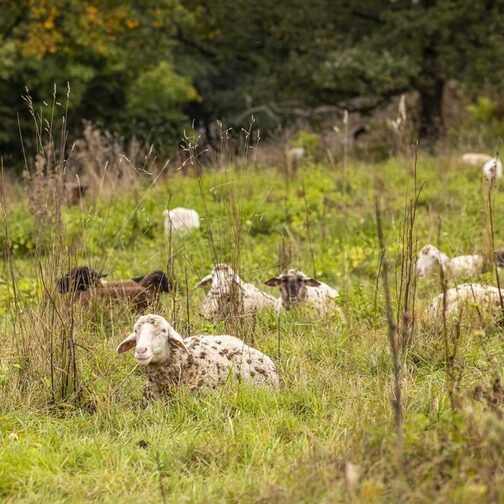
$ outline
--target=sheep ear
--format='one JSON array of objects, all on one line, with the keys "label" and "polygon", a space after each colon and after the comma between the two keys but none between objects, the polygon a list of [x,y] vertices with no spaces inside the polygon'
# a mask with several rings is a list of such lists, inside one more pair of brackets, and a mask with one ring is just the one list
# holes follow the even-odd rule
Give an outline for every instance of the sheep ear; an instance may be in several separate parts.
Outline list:
[{"label": "sheep ear", "polygon": [[135,347],[136,343],[136,333],[132,333],[120,343],[116,350],[117,353],[120,354],[130,350]]},{"label": "sheep ear", "polygon": [[313,287],[317,287],[321,285],[322,284],[318,281],[314,279],[310,278],[304,280],[305,285]]},{"label": "sheep ear", "polygon": [[172,328],[171,328],[169,332],[168,340],[171,345],[180,349],[184,349],[188,354],[190,353],[183,340],[180,334]]},{"label": "sheep ear", "polygon": [[279,278],[272,278],[264,282],[265,284],[271,287],[279,286],[281,283],[281,279]]},{"label": "sheep ear", "polygon": [[197,288],[206,287],[211,283],[212,279],[212,275],[210,274],[209,274],[197,283],[195,287]]}]

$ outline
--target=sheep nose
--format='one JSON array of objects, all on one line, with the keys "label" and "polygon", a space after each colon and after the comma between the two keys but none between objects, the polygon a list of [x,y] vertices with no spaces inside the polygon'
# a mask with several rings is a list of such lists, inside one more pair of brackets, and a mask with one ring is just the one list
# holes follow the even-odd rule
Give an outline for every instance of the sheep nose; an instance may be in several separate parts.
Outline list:
[{"label": "sheep nose", "polygon": [[136,349],[136,353],[139,354],[143,354],[147,352],[147,347],[137,347]]}]

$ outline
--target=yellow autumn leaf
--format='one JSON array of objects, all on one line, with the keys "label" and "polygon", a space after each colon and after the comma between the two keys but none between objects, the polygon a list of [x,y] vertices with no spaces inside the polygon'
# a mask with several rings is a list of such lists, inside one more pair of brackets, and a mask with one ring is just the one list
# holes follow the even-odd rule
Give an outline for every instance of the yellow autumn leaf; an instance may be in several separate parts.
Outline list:
[{"label": "yellow autumn leaf", "polygon": [[126,25],[128,29],[132,29],[137,27],[139,26],[139,22],[137,20],[131,19],[127,19],[125,22]]},{"label": "yellow autumn leaf", "polygon": [[96,22],[98,19],[98,9],[94,6],[90,6],[86,8],[86,14],[89,19]]}]

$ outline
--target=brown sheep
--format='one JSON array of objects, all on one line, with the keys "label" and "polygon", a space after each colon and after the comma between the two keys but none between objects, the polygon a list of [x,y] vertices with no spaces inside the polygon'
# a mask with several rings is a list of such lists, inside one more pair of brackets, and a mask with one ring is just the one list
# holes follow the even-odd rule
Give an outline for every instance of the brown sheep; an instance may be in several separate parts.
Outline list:
[{"label": "brown sheep", "polygon": [[101,279],[106,275],[102,273],[98,273],[86,266],[74,268],[70,273],[59,279],[57,284],[59,292],[71,292],[80,303],[88,306],[94,299],[110,300],[126,300],[136,310],[143,310],[149,306],[154,305],[158,302],[160,293],[169,291],[170,287],[168,279],[162,271],[155,271],[144,276],[128,280],[105,282]]}]

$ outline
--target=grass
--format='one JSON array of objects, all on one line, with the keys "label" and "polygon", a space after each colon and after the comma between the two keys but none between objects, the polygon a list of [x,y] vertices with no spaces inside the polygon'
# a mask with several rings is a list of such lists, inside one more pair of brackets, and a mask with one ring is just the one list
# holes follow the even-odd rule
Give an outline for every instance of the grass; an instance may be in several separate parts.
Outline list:
[{"label": "grass", "polygon": [[[0,368],[0,498],[5,502],[163,502],[162,486],[166,502],[504,502],[503,419],[471,396],[476,385],[488,386],[501,372],[504,353],[501,327],[491,319],[480,321],[473,310],[463,319],[456,367],[461,373],[456,411],[450,406],[442,333],[421,316],[422,309],[440,289],[438,277],[421,281],[418,288],[419,325],[402,371],[404,451],[398,455],[392,408],[393,380],[382,291],[374,293],[379,264],[373,194],[379,188],[393,299],[398,278],[395,266],[407,185],[412,186],[412,160],[397,158],[381,164],[348,163],[343,184],[341,171],[314,164],[305,165],[287,187],[282,174],[273,168],[239,167],[207,172],[200,179],[177,172],[161,179],[150,190],[142,189],[63,210],[66,238],[76,244],[78,261],[99,265],[120,279],[165,266],[170,257],[169,245],[162,233],[162,211],[167,205],[197,208],[203,215],[202,194],[210,216],[201,230],[173,243],[175,272],[180,289],[176,297],[165,296],[161,312],[184,333],[189,321],[191,334],[224,332],[224,326],[201,320],[196,309],[204,294],[191,287],[211,270],[212,256],[205,229],[211,227],[217,260],[230,261],[236,257],[235,243],[239,226],[241,277],[258,285],[278,272],[280,245],[285,240],[295,266],[339,289],[346,321],[333,316],[323,320],[308,310],[285,315],[281,327],[282,354],[277,363],[283,380],[280,394],[234,384],[215,394],[189,395],[183,390],[166,402],[153,403],[146,411],[138,407],[144,376],[131,355],[115,356],[115,347],[129,331],[136,317],[120,310],[78,314],[75,333],[80,394],[56,405],[49,401],[47,376],[38,367],[29,381],[21,379],[32,357],[17,351],[19,334],[12,334],[12,310],[3,302]],[[457,157],[419,158],[418,183],[426,182],[418,204],[416,231],[421,245],[431,242],[450,255],[483,251],[486,222],[479,170],[458,164]],[[34,270],[34,226],[23,197],[9,202],[9,223],[19,290],[26,310],[39,302],[42,290]],[[277,350],[277,322],[271,314],[263,314],[247,340],[275,359]],[[497,247],[502,243],[504,195],[496,191],[494,222]],[[0,300],[12,300],[7,274],[1,273]],[[355,484],[344,476],[348,462],[358,466],[359,479]],[[495,277],[491,270],[477,281],[494,285]],[[43,339],[28,344],[34,356]],[[184,307],[187,294],[191,309],[190,322]]]}]

